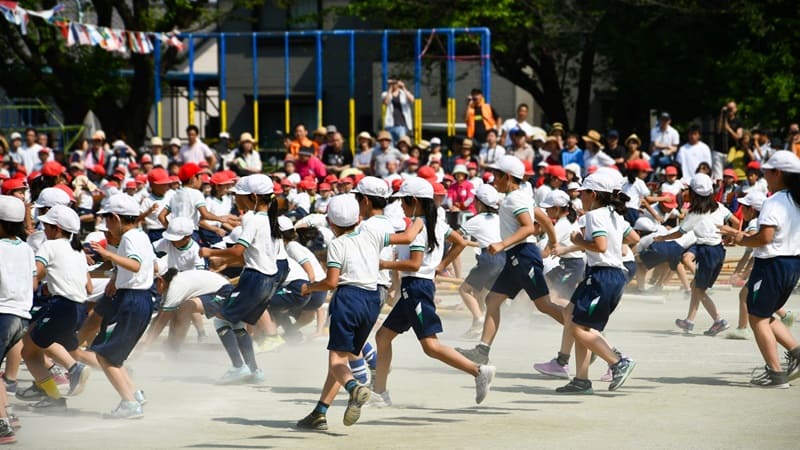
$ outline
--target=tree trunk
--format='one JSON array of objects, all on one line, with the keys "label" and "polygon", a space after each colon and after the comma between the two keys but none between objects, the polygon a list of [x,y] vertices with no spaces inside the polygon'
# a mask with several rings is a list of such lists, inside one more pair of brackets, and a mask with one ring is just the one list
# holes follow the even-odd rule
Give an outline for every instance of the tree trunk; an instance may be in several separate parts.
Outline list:
[{"label": "tree trunk", "polygon": [[593,75],[595,54],[595,45],[592,35],[587,35],[584,44],[580,60],[580,65],[578,83],[578,91],[577,95],[574,130],[580,133],[585,133],[588,129]]}]

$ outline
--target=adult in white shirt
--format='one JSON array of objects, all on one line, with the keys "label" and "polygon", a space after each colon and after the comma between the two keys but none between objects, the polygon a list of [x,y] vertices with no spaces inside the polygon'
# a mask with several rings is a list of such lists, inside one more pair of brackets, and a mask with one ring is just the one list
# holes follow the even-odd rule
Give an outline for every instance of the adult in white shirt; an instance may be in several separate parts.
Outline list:
[{"label": "adult in white shirt", "polygon": [[541,130],[541,128],[533,126],[527,122],[529,108],[527,104],[521,102],[517,108],[516,117],[507,119],[501,126],[501,141],[504,147],[510,147],[513,143],[510,135],[511,130],[520,129],[525,132],[526,137],[530,138],[537,130]]},{"label": "adult in white shirt", "polygon": [[682,172],[682,180],[688,184],[692,179],[700,163],[705,162],[711,167],[712,161],[711,151],[708,146],[700,140],[700,126],[694,125],[689,128],[687,138],[688,142],[681,146],[677,154],[675,162],[680,165]]},{"label": "adult in white shirt", "polygon": [[486,132],[486,142],[482,147],[479,153],[479,166],[485,171],[489,166],[493,164],[506,153],[505,148],[498,143],[498,139],[497,130],[491,129]]},{"label": "adult in white shirt", "polygon": [[[39,155],[39,151],[43,148],[38,144],[36,131],[32,128],[27,128],[25,134],[25,141],[20,149],[22,151],[24,163],[27,173],[31,173],[39,162],[40,164]],[[52,160],[52,153],[48,158],[48,160]]]},{"label": "adult in white shirt", "polygon": [[671,120],[670,114],[666,112],[662,112],[659,116],[659,124],[650,131],[650,153],[652,156],[650,162],[651,166],[656,170],[660,167],[666,166],[672,163],[672,159],[677,151],[679,143],[679,134],[674,128],[670,126]]},{"label": "adult in white shirt", "polygon": [[208,162],[209,167],[216,167],[216,157],[209,147],[199,139],[199,128],[195,125],[189,125],[186,129],[188,139],[188,143],[183,145],[180,149],[179,154],[179,159],[181,163],[192,163],[199,164],[204,161]]}]

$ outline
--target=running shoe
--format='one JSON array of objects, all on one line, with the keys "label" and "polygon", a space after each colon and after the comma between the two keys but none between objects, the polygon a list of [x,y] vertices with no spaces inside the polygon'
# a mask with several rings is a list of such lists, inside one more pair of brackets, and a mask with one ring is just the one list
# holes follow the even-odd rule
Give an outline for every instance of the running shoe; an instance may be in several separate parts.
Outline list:
[{"label": "running shoe", "polygon": [[360,384],[350,392],[350,395],[347,407],[344,414],[343,423],[346,426],[350,426],[356,423],[360,417],[362,406],[370,400],[370,391],[367,386]]},{"label": "running shoe", "polygon": [[264,382],[265,380],[265,375],[262,369],[259,368],[254,371],[251,372],[250,377],[250,382],[252,383],[259,384]]},{"label": "running shoe", "polygon": [[31,386],[23,390],[16,392],[15,397],[20,400],[27,401],[38,401],[42,400],[47,397],[46,393],[34,382]]},{"label": "running shoe", "polygon": [[725,334],[725,339],[740,340],[747,340],[752,339],[752,333],[749,328],[736,328],[729,331]]},{"label": "running shoe", "polygon": [[312,412],[296,423],[296,427],[300,429],[323,431],[328,430],[326,415],[321,413],[316,412]]},{"label": "running shoe", "polygon": [[285,343],[285,341],[279,334],[274,336],[267,336],[261,343],[256,345],[255,348],[256,353],[259,354],[274,351]]},{"label": "running shoe", "polygon": [[477,404],[482,403],[489,391],[496,372],[495,366],[481,365],[479,368],[479,374],[475,378],[476,397],[475,399]]},{"label": "running shoe", "polygon": [[8,419],[11,426],[14,430],[18,430],[22,427],[21,422],[19,418],[16,414],[10,413],[8,413]]},{"label": "running shoe", "polygon": [[0,376],[4,382],[7,394],[16,394],[17,388],[18,385],[16,379],[15,381],[11,381],[7,379],[4,372]]},{"label": "running shoe", "polygon": [[104,414],[103,417],[107,419],[139,419],[144,417],[142,405],[136,401],[129,402],[122,400],[114,410],[109,413]]},{"label": "running shoe", "polygon": [[795,315],[790,311],[786,311],[786,312],[785,316],[781,318],[781,322],[787,327],[791,327],[794,324],[795,320]]},{"label": "running shoe", "polygon": [[558,363],[556,358],[555,358],[545,363],[535,363],[533,366],[534,369],[541,374],[557,378],[569,379],[569,364],[563,366]]},{"label": "running shoe", "polygon": [[576,395],[588,395],[594,393],[592,386],[591,380],[584,380],[573,378],[569,383],[564,386],[557,388],[556,392],[561,394]]},{"label": "running shoe", "polygon": [[0,444],[11,444],[16,442],[15,432],[11,426],[3,420],[0,420]]},{"label": "running shoe", "polygon": [[762,373],[758,371],[762,369],[754,369],[751,377],[750,384],[754,386],[766,388],[786,389],[789,388],[787,373],[782,371],[778,372],[771,370],[769,367],[765,366]]},{"label": "running shoe", "polygon": [[369,401],[363,406],[367,407],[372,407],[383,408],[392,406],[392,401],[389,394],[388,390],[380,394],[372,390]]},{"label": "running shoe", "polygon": [[66,411],[67,407],[66,398],[60,398],[56,399],[49,397],[47,397],[31,405],[31,408],[38,410],[55,411]]},{"label": "running shoe", "polygon": [[704,332],[704,335],[712,337],[729,328],[729,325],[727,321],[723,319],[715,322],[709,329]]},{"label": "running shoe", "polygon": [[147,401],[145,394],[143,390],[136,390],[134,393],[134,397],[137,402],[141,405],[146,405]]},{"label": "running shoe", "polygon": [[690,321],[683,319],[676,319],[675,321],[675,325],[679,328],[683,330],[688,333],[692,331],[694,327],[694,323]]},{"label": "running shoe", "polygon": [[252,375],[252,373],[246,365],[241,365],[243,366],[237,368],[235,367],[228,370],[219,381],[219,384],[226,385],[231,384],[235,384],[244,382],[250,379]]},{"label": "running shoe", "polygon": [[608,389],[610,391],[614,391],[623,385],[630,375],[635,367],[636,363],[626,357],[620,359],[620,361],[610,367],[612,371],[612,380]]},{"label": "running shoe", "polygon": [[57,385],[61,386],[70,384],[70,380],[67,372],[58,365],[53,365],[49,370],[50,373]]},{"label": "running shoe", "polygon": [[468,339],[476,339],[480,337],[482,333],[483,329],[483,322],[473,322],[469,329],[461,335],[461,338]]},{"label": "running shoe", "polygon": [[484,365],[488,364],[489,360],[489,347],[482,345],[476,345],[473,349],[468,349],[456,348],[455,350],[471,361],[475,363],[480,365]]},{"label": "running shoe", "polygon": [[785,372],[788,380],[793,380],[800,377],[800,361],[797,357],[793,356],[791,352],[787,351],[785,354],[786,360],[786,367]]},{"label": "running shoe", "polygon": [[83,391],[91,373],[91,369],[82,363],[77,362],[73,368],[68,372],[69,384],[70,387],[67,396],[76,396],[83,392]]}]

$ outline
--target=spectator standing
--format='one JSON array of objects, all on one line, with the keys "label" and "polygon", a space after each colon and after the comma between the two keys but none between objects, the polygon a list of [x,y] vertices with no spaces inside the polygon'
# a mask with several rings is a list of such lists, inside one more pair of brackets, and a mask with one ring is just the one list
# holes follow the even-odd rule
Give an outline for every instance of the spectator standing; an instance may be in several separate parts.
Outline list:
[{"label": "spectator standing", "polygon": [[106,136],[102,130],[98,130],[93,133],[90,147],[85,153],[83,163],[86,170],[91,171],[97,164],[105,169],[106,155],[106,150],[105,146]]},{"label": "spectator standing", "polygon": [[605,152],[612,158],[613,158],[618,168],[624,167],[626,151],[626,148],[620,144],[618,130],[612,129],[606,133],[606,143]]},{"label": "spectator standing", "polygon": [[676,156],[676,161],[680,166],[683,174],[682,179],[686,184],[690,183],[699,165],[704,162],[711,167],[712,161],[711,149],[705,143],[700,140],[700,127],[697,125],[693,125],[689,128],[687,136],[688,140],[685,144],[681,146]]},{"label": "spectator standing", "polygon": [[490,104],[486,103],[482,91],[476,88],[471,90],[471,95],[467,98],[468,102],[465,113],[465,121],[467,128],[467,137],[480,144],[486,142],[486,134],[489,129],[496,129],[498,123],[500,118],[496,111]]},{"label": "spectator standing", "polygon": [[311,147],[315,155],[318,154],[318,144],[314,141],[308,138],[308,132],[304,124],[300,123],[295,126],[295,139],[289,143],[289,152],[293,157],[297,157],[301,148],[304,147]]},{"label": "spectator standing", "polygon": [[595,130],[589,130],[586,136],[583,136],[583,140],[585,144],[585,149],[583,155],[583,163],[584,171],[587,171],[591,167],[610,167],[615,165],[615,160],[603,151],[600,133]]},{"label": "spectator standing", "polygon": [[561,165],[565,167],[567,165],[571,163],[577,163],[585,172],[583,150],[578,145],[578,135],[571,132],[566,135],[566,144],[561,153]]},{"label": "spectator standing", "polygon": [[396,144],[401,137],[409,135],[409,131],[413,129],[412,115],[411,106],[414,101],[414,95],[409,91],[401,80],[388,79],[388,90],[381,94],[382,101],[385,106],[384,127],[390,134],[392,139],[392,143]]},{"label": "spectator standing", "polygon": [[192,163],[199,164],[204,161],[208,163],[210,167],[216,167],[216,157],[212,151],[199,137],[199,128],[195,125],[189,125],[186,129],[188,140],[187,144],[185,144],[180,148],[178,160],[182,163]]},{"label": "spectator standing", "polygon": [[650,135],[650,152],[651,156],[650,165],[656,171],[671,164],[678,149],[679,141],[679,133],[671,125],[671,115],[667,112],[662,112],[659,116],[658,125],[651,130]]},{"label": "spectator standing", "polygon": [[743,128],[742,123],[737,116],[738,109],[735,101],[730,101],[721,108],[716,127],[717,139],[712,156],[712,172],[714,181],[721,180],[730,147],[741,140],[743,133]]},{"label": "spectator standing", "polygon": [[507,119],[502,125],[500,129],[501,133],[501,137],[500,139],[504,147],[509,147],[513,145],[513,140],[511,134],[512,131],[516,129],[521,129],[527,137],[531,137],[538,128],[533,126],[527,122],[529,111],[528,104],[522,103],[518,105],[516,112],[516,117]]}]

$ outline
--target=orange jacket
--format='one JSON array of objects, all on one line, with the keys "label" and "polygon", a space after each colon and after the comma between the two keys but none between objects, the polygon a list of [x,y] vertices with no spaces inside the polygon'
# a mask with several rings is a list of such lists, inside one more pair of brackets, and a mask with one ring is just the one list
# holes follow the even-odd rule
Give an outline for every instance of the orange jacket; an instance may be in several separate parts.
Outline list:
[{"label": "orange jacket", "polygon": [[475,115],[475,107],[468,107],[466,118],[467,134],[468,139],[474,136],[476,118],[481,118],[487,131],[496,127],[496,119],[492,113],[492,109],[490,105],[485,102],[481,104],[481,116],[477,117]]}]

